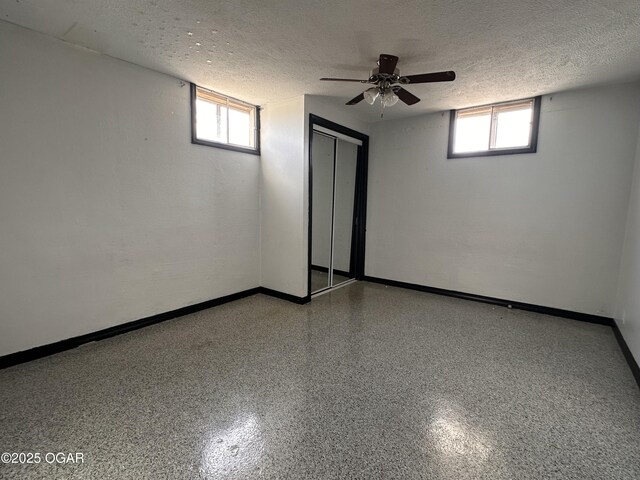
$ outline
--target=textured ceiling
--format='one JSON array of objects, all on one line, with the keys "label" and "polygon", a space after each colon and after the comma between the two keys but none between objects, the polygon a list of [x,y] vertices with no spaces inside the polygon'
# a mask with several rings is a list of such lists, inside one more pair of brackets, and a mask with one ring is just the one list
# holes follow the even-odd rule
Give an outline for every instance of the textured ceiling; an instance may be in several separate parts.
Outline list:
[{"label": "textured ceiling", "polygon": [[[510,99],[604,83],[640,79],[640,0],[477,0],[391,1],[345,0],[235,0],[226,2],[199,0],[5,0],[0,3],[0,18],[103,53],[182,78],[259,105],[303,94],[325,95],[338,105],[363,91],[360,83],[325,83],[317,80],[324,76],[366,78],[380,53],[399,55],[402,75],[454,69],[459,77],[453,83],[416,85],[407,88],[423,100],[414,106],[397,105],[385,111],[385,119]],[[364,103],[350,108],[363,119],[378,120],[380,110]]]}]

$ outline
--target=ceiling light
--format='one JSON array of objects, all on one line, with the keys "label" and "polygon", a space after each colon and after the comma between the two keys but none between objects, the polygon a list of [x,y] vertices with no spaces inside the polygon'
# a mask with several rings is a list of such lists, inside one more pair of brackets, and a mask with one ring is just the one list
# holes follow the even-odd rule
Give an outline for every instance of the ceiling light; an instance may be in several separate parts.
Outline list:
[{"label": "ceiling light", "polygon": [[383,95],[381,100],[383,104],[385,107],[389,107],[395,105],[398,101],[398,96],[391,90],[389,90]]},{"label": "ceiling light", "polygon": [[363,92],[364,97],[365,101],[371,105],[374,103],[379,94],[378,90],[376,87],[372,87]]}]

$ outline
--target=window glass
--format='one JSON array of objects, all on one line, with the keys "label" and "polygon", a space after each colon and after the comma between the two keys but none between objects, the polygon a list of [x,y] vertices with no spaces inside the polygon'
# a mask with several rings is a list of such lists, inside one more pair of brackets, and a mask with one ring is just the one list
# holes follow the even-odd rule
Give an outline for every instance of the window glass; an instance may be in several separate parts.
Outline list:
[{"label": "window glass", "polygon": [[533,109],[531,104],[519,109],[508,109],[501,112],[498,108],[495,113],[496,131],[495,140],[493,148],[504,148],[525,147],[529,145],[531,128],[532,113]]},{"label": "window glass", "polygon": [[221,144],[244,149],[257,150],[257,140],[259,133],[257,129],[257,107],[251,105],[193,85],[191,94],[195,96],[194,106],[193,139],[195,143],[217,146]]},{"label": "window glass", "polygon": [[251,133],[252,129],[251,124],[250,113],[246,111],[242,111],[231,108],[229,110],[229,143],[239,145],[251,146]]},{"label": "window glass", "polygon": [[218,104],[198,99],[196,101],[196,114],[197,136],[199,139],[216,142],[226,142],[226,107]]},{"label": "window glass", "polygon": [[455,141],[455,152],[459,153],[479,151],[488,149],[489,143],[491,124],[491,110],[486,110],[458,117],[456,124]]},{"label": "window glass", "polygon": [[458,110],[451,113],[451,129],[449,143],[448,158],[454,158],[458,156],[477,156],[535,152],[537,147],[537,132],[539,119],[540,97],[529,99]]}]

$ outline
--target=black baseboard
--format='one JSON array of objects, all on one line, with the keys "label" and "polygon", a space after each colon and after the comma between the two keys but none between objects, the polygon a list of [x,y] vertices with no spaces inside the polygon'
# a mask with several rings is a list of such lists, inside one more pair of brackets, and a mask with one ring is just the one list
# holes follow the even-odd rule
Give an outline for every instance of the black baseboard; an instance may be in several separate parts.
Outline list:
[{"label": "black baseboard", "polygon": [[[311,296],[300,297],[263,287],[256,287],[251,289],[148,317],[83,335],[7,355],[0,357],[0,369],[26,362],[78,347],[86,343],[101,340],[171,319],[186,315],[261,293],[270,296],[302,305],[310,302]],[[475,301],[492,304],[572,319],[612,326],[617,340],[640,387],[640,369],[613,319],[611,318],[531,304],[449,290],[374,277],[364,276],[365,281]]]},{"label": "black baseboard", "polygon": [[298,304],[305,304],[310,301],[310,297],[299,297],[263,287],[257,287],[247,290],[163,313],[118,325],[94,332],[22,351],[0,357],[0,369],[26,362],[78,347],[83,344],[101,340],[168,320],[193,313],[261,293]]},{"label": "black baseboard", "polygon": [[640,388],[640,367],[629,348],[616,323],[613,318],[560,309],[490,297],[462,292],[385,279],[375,277],[365,276],[364,280],[370,282],[447,296],[508,307],[565,318],[604,325],[612,327],[614,335],[638,385]]},{"label": "black baseboard", "polygon": [[174,310],[118,325],[94,332],[75,337],[49,344],[10,354],[0,357],[0,369],[33,360],[78,347],[86,343],[101,340],[171,319],[193,313],[260,293],[260,286],[251,289]]},{"label": "black baseboard", "polygon": [[618,343],[639,387],[640,387],[640,367],[637,362],[629,348],[622,334],[614,320],[612,327],[615,337]]},{"label": "black baseboard", "polygon": [[270,296],[302,305],[310,302],[311,298],[309,295],[304,297],[300,297],[278,291],[264,287],[259,287],[259,291],[256,293],[261,293]]},{"label": "black baseboard", "polygon": [[427,286],[374,277],[366,276],[363,279],[370,282],[431,293],[491,304],[555,316],[610,326],[613,326],[613,318],[555,308],[491,297]]}]

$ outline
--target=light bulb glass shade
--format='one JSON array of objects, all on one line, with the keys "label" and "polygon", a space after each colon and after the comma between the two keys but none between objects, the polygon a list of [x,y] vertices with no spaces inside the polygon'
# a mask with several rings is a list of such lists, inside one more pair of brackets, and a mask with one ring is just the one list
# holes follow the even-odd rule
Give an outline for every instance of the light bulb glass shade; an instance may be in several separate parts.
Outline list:
[{"label": "light bulb glass shade", "polygon": [[398,97],[394,92],[390,91],[383,96],[382,101],[385,107],[389,107],[395,105],[398,101]]},{"label": "light bulb glass shade", "polygon": [[363,92],[364,98],[367,103],[371,105],[374,103],[379,94],[378,90],[376,87],[372,87]]}]

